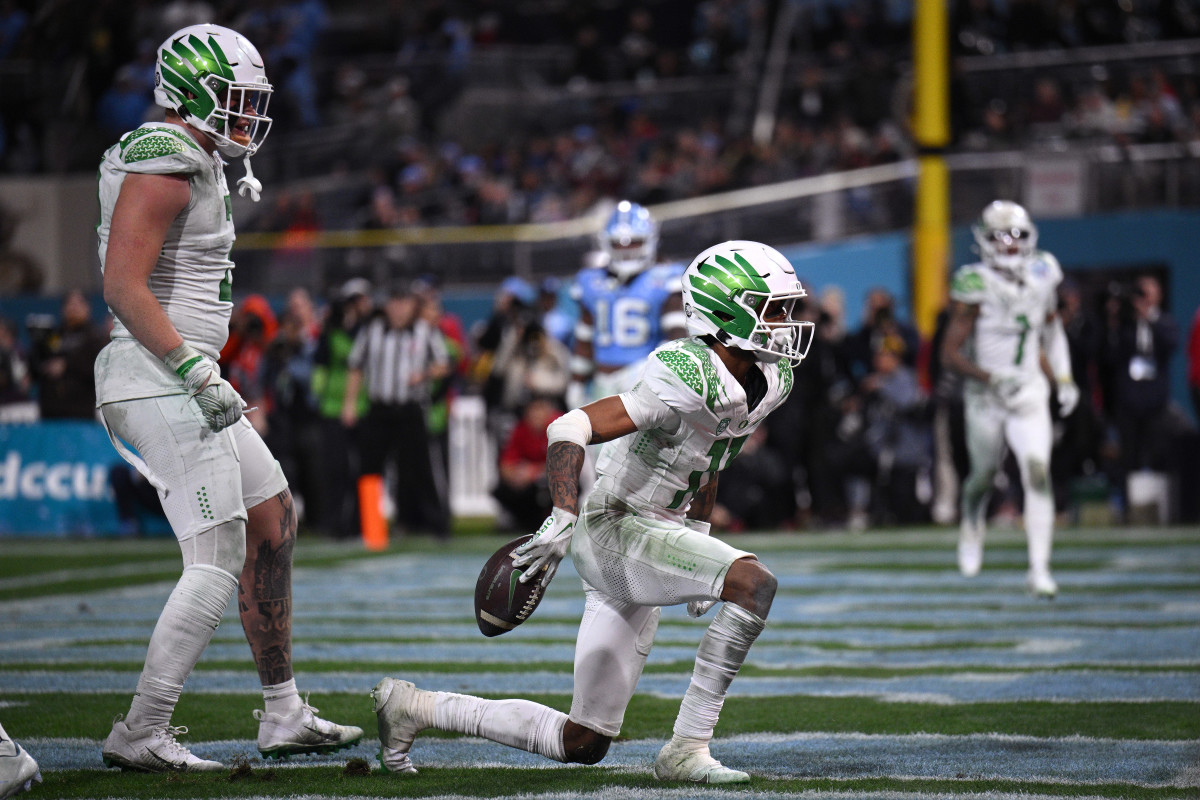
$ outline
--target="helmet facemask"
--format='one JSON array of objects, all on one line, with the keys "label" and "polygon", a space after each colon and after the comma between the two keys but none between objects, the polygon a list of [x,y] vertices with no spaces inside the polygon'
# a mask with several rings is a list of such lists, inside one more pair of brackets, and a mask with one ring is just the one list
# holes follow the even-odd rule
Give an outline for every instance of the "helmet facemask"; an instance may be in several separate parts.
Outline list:
[{"label": "helmet facemask", "polygon": [[170,37],[159,49],[156,70],[155,98],[157,103],[177,113],[186,123],[208,135],[222,154],[231,157],[254,154],[268,135],[272,120],[266,113],[273,88],[267,80],[261,57],[249,41],[229,29],[213,25],[199,25],[183,29]]},{"label": "helmet facemask", "polygon": [[607,271],[620,281],[626,282],[653,265],[657,256],[658,226],[644,207],[627,201],[620,201],[599,235],[600,249],[608,256]]},{"label": "helmet facemask", "polygon": [[811,322],[796,320],[793,313],[807,294],[801,287],[798,291],[779,293],[760,293],[747,291],[743,293],[743,303],[749,310],[760,309],[755,315],[755,325],[748,340],[758,359],[766,363],[775,363],[781,358],[786,358],[794,365],[798,364],[805,358],[814,337],[815,325]]},{"label": "helmet facemask", "polygon": [[1037,231],[1024,208],[1010,201],[995,201],[985,209],[981,218],[971,229],[983,260],[1011,279],[1020,280],[1024,278],[1026,267],[1036,249]]},{"label": "helmet facemask", "polygon": [[685,271],[683,296],[688,332],[693,335],[710,335],[723,344],[752,352],[763,363],[775,363],[786,357],[794,366],[805,358],[814,337],[815,325],[811,322],[794,319],[794,315],[807,295],[790,264],[777,250],[755,242],[733,241],[711,248],[698,256]]}]

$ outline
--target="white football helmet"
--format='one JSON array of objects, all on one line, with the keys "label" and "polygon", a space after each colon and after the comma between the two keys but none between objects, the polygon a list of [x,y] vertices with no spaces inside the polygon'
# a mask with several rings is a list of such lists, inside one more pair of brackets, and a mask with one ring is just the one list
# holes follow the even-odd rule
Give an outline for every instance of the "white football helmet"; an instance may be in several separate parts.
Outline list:
[{"label": "white football helmet", "polygon": [[621,282],[626,282],[655,263],[659,235],[658,226],[647,209],[638,204],[624,200],[619,202],[598,236],[600,249],[608,256],[607,270]]},{"label": "white football helmet", "polygon": [[273,89],[266,76],[263,60],[255,46],[244,37],[231,29],[212,24],[187,26],[169,36],[157,50],[154,97],[156,104],[176,112],[185,122],[210,136],[222,154],[231,157],[254,154],[268,134],[272,119],[265,114]]},{"label": "white football helmet", "polygon": [[815,332],[815,323],[792,318],[798,301],[807,296],[789,261],[773,247],[753,241],[728,241],[709,248],[697,256],[686,269],[683,278],[683,301],[687,329],[690,335],[711,335],[724,344],[753,352],[760,361],[771,364],[785,357],[795,366],[806,356]]},{"label": "white football helmet", "polygon": [[971,228],[981,255],[986,263],[1011,277],[1022,278],[1026,267],[1036,248],[1037,230],[1026,210],[1020,205],[1010,201],[995,200],[985,208],[980,218]]}]

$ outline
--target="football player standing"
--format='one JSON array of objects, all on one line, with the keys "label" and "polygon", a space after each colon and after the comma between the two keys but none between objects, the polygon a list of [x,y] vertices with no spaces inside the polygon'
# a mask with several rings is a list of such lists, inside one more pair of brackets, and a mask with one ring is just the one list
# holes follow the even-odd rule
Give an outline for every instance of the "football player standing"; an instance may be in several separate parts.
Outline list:
[{"label": "football player standing", "polygon": [[1057,287],[1063,278],[1061,268],[1052,254],[1036,249],[1037,230],[1023,206],[1001,199],[988,204],[972,231],[983,260],[957,269],[950,288],[951,316],[941,353],[945,364],[968,378],[965,389],[965,422],[971,469],[962,489],[960,535],[957,554],[961,574],[974,577],[981,570],[988,503],[996,473],[1002,464],[1006,442],[1016,458],[1024,492],[1024,516],[1029,562],[1027,586],[1037,596],[1054,597],[1058,590],[1050,566],[1055,509],[1050,480],[1052,437],[1050,408],[1051,380],[1061,415],[1068,416],[1079,401],[1079,391],[1073,379],[1067,339],[1057,312]]},{"label": "football player standing", "polygon": [[630,389],[637,380],[643,361],[660,342],[681,337],[686,333],[680,293],[683,264],[656,264],[659,232],[657,223],[642,205],[620,200],[598,236],[599,253],[604,264],[582,268],[571,288],[571,296],[580,306],[580,318],[574,330],[572,380],[566,400],[571,407]]},{"label": "football player standing", "polygon": [[242,398],[221,376],[216,360],[227,335],[232,306],[230,253],[235,236],[223,157],[245,156],[246,176],[237,183],[257,201],[261,187],[248,166],[271,126],[266,107],[272,90],[257,48],[232,29],[206,24],[187,27],[171,35],[157,51],[155,100],[166,109],[165,121],[145,123],[106,151],[99,170],[99,249],[105,299],[114,315],[112,337],[95,364],[98,404],[115,448],[154,484],[182,550],[184,571],[158,619],[129,713],[115,721],[101,751],[106,765],[147,772],[221,771],[221,763],[196,757],[175,738],[187,729],[170,725],[184,683],[209,642],[235,590],[243,627],[263,686],[266,710],[257,710],[259,750],[267,757],[336,750],[359,740],[362,730],[321,720],[297,693],[291,663],[291,566],[298,521],[282,469],[244,416]]},{"label": "football player standing", "polygon": [[[641,379],[633,388],[569,412],[550,425],[546,468],[554,509],[533,538],[516,550],[522,579],[548,583],[568,549],[584,584],[586,603],[576,642],[573,697],[569,715],[527,700],[486,700],[466,695],[418,690],[409,682],[385,678],[373,689],[385,768],[393,772],[415,772],[409,753],[416,733],[428,727],[478,736],[564,762],[593,764],[602,760],[619,729],[653,643],[662,605],[686,604],[693,617],[724,601],[701,640],[690,685],[682,701],[671,740],[660,750],[653,769],[658,779],[720,784],[748,782],[747,773],[725,767],[710,755],[709,746],[728,689],[764,625],[776,591],[776,578],[755,556],[709,536],[707,519],[714,505],[719,474],[768,415],[785,400],[793,384],[793,367],[805,357],[815,325],[791,318],[799,300],[806,295],[789,262],[775,249],[755,242],[731,241],[709,248],[695,258],[683,275],[682,301],[689,337],[663,344],[650,353]],[[581,504],[579,479],[586,445],[603,443],[597,466],[598,480]]]}]

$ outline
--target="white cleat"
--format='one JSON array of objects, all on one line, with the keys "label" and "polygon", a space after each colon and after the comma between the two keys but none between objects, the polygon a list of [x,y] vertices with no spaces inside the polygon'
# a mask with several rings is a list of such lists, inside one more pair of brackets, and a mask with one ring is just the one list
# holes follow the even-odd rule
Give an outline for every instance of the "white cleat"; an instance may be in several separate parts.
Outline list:
[{"label": "white cleat", "polygon": [[267,759],[280,758],[284,759],[292,755],[330,753],[353,746],[363,737],[363,730],[356,726],[342,726],[315,716],[318,710],[305,702],[296,713],[286,716],[257,709],[252,713],[260,723],[257,741],[259,752]]},{"label": "white cleat", "polygon": [[6,799],[29,789],[36,783],[41,783],[42,779],[37,762],[21,746],[11,739],[4,738],[0,740],[0,800]]},{"label": "white cleat", "polygon": [[223,771],[227,768],[219,762],[198,758],[176,740],[176,736],[186,734],[188,728],[167,726],[133,731],[118,717],[103,746],[102,756],[105,766],[115,766],[125,770],[156,773],[171,772],[212,772]]},{"label": "white cleat", "polygon": [[1039,598],[1054,599],[1058,592],[1058,586],[1048,569],[1031,569],[1027,575],[1027,586],[1030,593]]},{"label": "white cleat", "polygon": [[965,523],[961,526],[957,549],[957,559],[960,572],[964,577],[974,577],[980,573],[983,561],[983,548],[984,532],[979,528]]},{"label": "white cleat", "polygon": [[673,738],[660,751],[654,763],[653,772],[656,778],[663,781],[685,781],[712,784],[734,784],[750,782],[750,777],[747,773],[725,767],[710,755],[707,741]]},{"label": "white cleat", "polygon": [[416,705],[427,692],[416,688],[411,682],[387,678],[383,678],[371,691],[378,722],[378,728],[381,744],[380,763],[386,771],[393,773],[416,774],[417,770],[410,759],[409,751],[417,734],[427,726],[418,721]]}]

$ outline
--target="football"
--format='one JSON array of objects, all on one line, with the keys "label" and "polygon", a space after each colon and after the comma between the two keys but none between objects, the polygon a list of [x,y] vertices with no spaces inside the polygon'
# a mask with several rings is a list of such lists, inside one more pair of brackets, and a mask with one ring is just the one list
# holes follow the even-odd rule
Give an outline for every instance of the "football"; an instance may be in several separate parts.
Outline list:
[{"label": "football", "polygon": [[475,615],[479,629],[485,636],[494,637],[512,630],[526,620],[538,606],[543,595],[543,588],[536,578],[522,584],[519,580],[524,570],[513,567],[514,550],[532,538],[533,534],[527,534],[504,544],[486,562],[478,577],[475,590]]}]

